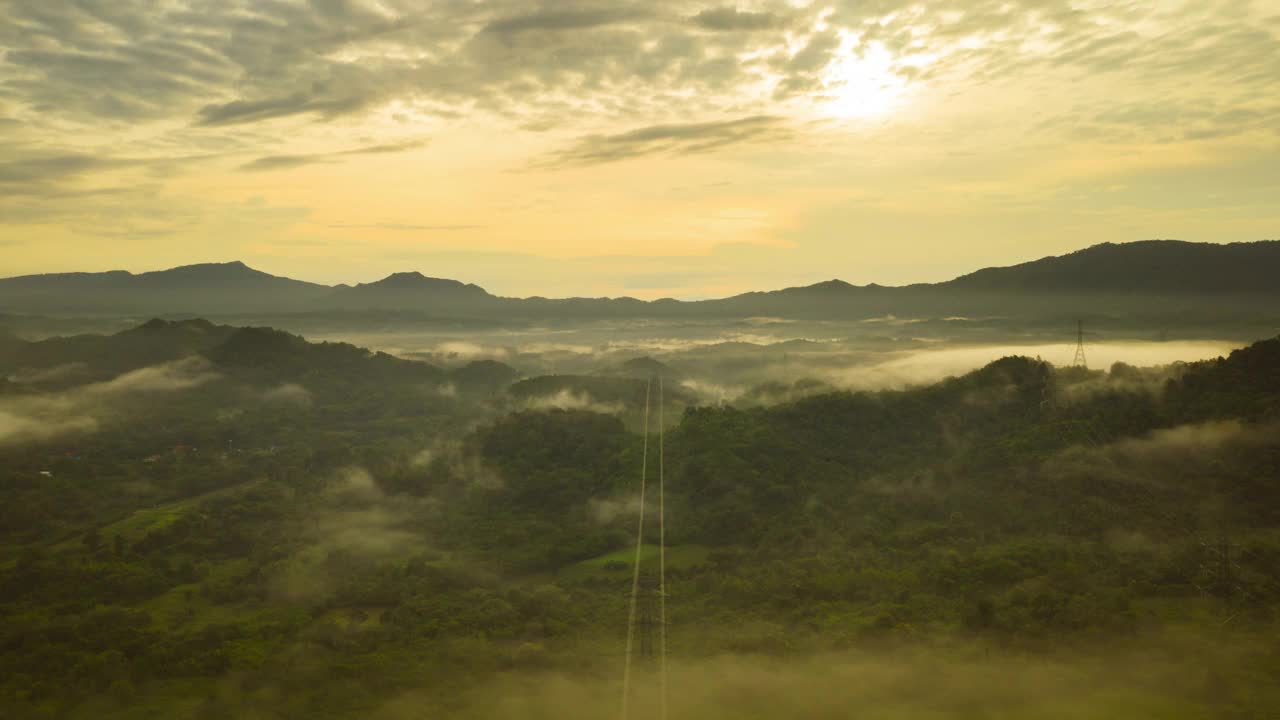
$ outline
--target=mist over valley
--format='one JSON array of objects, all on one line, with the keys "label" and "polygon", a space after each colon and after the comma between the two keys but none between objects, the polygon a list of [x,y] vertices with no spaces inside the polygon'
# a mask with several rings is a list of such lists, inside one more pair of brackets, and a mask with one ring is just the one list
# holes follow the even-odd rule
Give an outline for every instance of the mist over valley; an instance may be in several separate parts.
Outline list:
[{"label": "mist over valley", "polygon": [[[886,719],[973,713],[1045,718],[1117,713],[1132,717],[1244,717],[1274,705],[1269,655],[1280,583],[1275,491],[1280,477],[1280,338],[1239,341],[1271,308],[1210,331],[1194,317],[1143,328],[1143,309],[1064,321],[1067,307],[1019,306],[1007,316],[848,316],[828,300],[826,319],[812,307],[739,317],[463,318],[441,324],[410,316],[271,315],[297,332],[178,316],[140,321],[128,314],[8,315],[0,356],[0,454],[4,469],[0,582],[5,711],[17,717],[274,716],[299,712],[318,717],[596,717],[616,710],[629,635],[635,667],[625,673],[629,708],[681,717],[841,717],[851,705]],[[628,625],[629,606],[646,618],[663,601],[663,651],[655,656],[652,620]]]}]

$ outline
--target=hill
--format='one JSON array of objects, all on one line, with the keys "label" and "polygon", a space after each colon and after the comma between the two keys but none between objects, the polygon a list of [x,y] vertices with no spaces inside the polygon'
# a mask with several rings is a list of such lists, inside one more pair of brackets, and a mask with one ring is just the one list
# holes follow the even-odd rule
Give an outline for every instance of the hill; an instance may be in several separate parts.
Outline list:
[{"label": "hill", "polygon": [[[1058,369],[1036,359],[1010,356],[944,382],[895,392],[830,392],[768,407],[689,407],[671,419],[663,443],[646,442],[622,416],[642,403],[644,381],[625,377],[553,376],[517,382],[506,396],[493,392],[517,372],[496,362],[468,366],[456,379],[480,389],[468,399],[443,391],[445,371],[340,344],[316,344],[270,328],[235,328],[198,321],[153,321],[123,333],[65,343],[26,343],[95,369],[193,352],[199,357],[131,370],[109,381],[52,388],[0,387],[0,715],[7,717],[178,717],[380,717],[378,709],[409,707],[448,717],[462,693],[487,693],[512,679],[538,688],[557,677],[548,717],[563,717],[568,678],[581,677],[602,697],[599,657],[618,658],[631,588],[641,466],[666,500],[667,587],[674,667],[701,682],[700,664],[716,657],[789,666],[824,653],[864,653],[870,669],[899,652],[932,674],[939,658],[981,665],[980,677],[1006,677],[1029,664],[1061,668],[1095,657],[1099,667],[1061,694],[1087,698],[1081,717],[1263,717],[1278,703],[1275,606],[1280,597],[1280,338],[1264,340],[1215,360],[1162,368]],[[928,683],[894,677],[892,694],[918,706]],[[983,694],[972,707],[1012,718],[1026,713]],[[1109,679],[1132,656],[1146,684]],[[650,559],[660,530],[647,523],[640,547]],[[1230,576],[1219,574],[1222,546],[1230,553]],[[574,705],[569,717],[602,715]]]},{"label": "hill", "polygon": [[646,380],[662,376],[668,384],[677,383],[683,376],[667,364],[648,356],[634,358],[618,363],[610,364],[596,371],[596,375],[612,377],[622,377],[642,380]]}]

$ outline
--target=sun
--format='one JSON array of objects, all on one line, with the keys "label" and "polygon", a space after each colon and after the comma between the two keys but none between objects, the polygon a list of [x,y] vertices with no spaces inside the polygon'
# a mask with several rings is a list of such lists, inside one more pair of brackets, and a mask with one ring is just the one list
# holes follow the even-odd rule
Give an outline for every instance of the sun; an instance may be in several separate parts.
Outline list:
[{"label": "sun", "polygon": [[820,108],[823,113],[832,117],[852,119],[869,119],[883,116],[891,112],[899,103],[906,89],[906,80],[894,72],[892,56],[881,44],[872,44],[860,54],[846,44],[836,60],[829,66],[823,81],[823,92]]}]

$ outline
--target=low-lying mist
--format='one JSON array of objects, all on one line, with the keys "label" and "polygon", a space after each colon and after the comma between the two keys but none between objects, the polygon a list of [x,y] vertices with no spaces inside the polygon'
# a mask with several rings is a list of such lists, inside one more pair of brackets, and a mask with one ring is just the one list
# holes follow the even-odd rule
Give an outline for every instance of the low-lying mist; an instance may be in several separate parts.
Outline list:
[{"label": "low-lying mist", "polygon": [[[42,440],[97,431],[102,417],[121,411],[122,406],[139,398],[156,397],[201,386],[220,377],[203,358],[192,357],[185,359],[130,371],[107,381],[87,383],[57,392],[30,392],[14,395],[0,395],[0,445]],[[60,379],[66,376],[58,373]]]},{"label": "low-lying mist", "polygon": [[[1218,635],[1164,635],[1034,655],[980,645],[945,647],[916,645],[899,649],[851,651],[794,656],[728,655],[696,660],[673,658],[667,667],[668,717],[688,720],[806,718],[901,720],[961,718],[1082,720],[1088,718],[1160,719],[1223,717],[1267,717],[1280,692],[1252,693],[1247,687],[1250,657],[1265,652],[1263,643],[1240,632]],[[371,716],[377,720],[405,720],[446,716],[474,720],[513,718],[568,720],[619,716],[621,710],[620,659],[602,657],[592,670],[580,673],[521,671],[503,673],[457,696],[413,691],[388,703]],[[660,717],[660,679],[652,662],[633,676],[630,717]]]},{"label": "low-lying mist", "polygon": [[[447,367],[459,367],[477,360],[494,360],[514,367],[522,376],[606,374],[627,360],[646,357],[665,363],[671,377],[700,403],[766,405],[791,401],[820,391],[897,389],[930,383],[976,369],[1004,356],[1018,355],[1041,358],[1059,367],[1072,365],[1076,348],[1070,332],[1060,332],[1053,341],[1037,341],[1046,336],[1010,328],[974,330],[968,318],[922,319],[875,318],[857,322],[786,322],[722,324],[599,323],[509,331],[477,330],[474,334],[417,332],[319,336],[365,344],[394,354]],[[1106,368],[1117,362],[1143,367],[1195,361],[1225,354],[1240,343],[1227,340],[1138,340],[1118,335],[1101,340],[1085,339],[1089,367]],[[544,398],[541,407],[592,407],[597,401],[566,396]]]},{"label": "low-lying mist", "polygon": [[[976,369],[1002,357],[1013,356],[1037,357],[1060,367],[1072,365],[1075,351],[1075,344],[1057,343],[1026,345],[986,345],[970,347],[950,347],[892,354],[884,361],[830,372],[826,379],[838,386],[853,389],[882,389],[930,383]],[[1086,345],[1087,364],[1096,368],[1107,368],[1118,362],[1141,367],[1158,366],[1179,362],[1191,362],[1226,355],[1234,346],[1231,342],[1118,342]]]}]

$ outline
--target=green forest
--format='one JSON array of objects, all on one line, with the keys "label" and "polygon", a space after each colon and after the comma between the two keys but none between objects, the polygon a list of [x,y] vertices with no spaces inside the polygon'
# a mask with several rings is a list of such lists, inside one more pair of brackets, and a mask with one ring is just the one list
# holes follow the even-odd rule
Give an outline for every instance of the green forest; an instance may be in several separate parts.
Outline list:
[{"label": "green forest", "polygon": [[[494,360],[447,368],[267,329],[159,319],[115,335],[0,341],[0,718],[243,718],[592,717],[616,711],[638,511],[646,375],[669,372],[660,362],[634,363],[641,372],[529,378]],[[661,422],[673,717],[1274,717],[1280,693],[1280,337],[1257,342],[1218,359],[1159,367],[1059,368],[1034,358],[1009,357],[943,382],[894,390],[844,392],[801,378],[795,402],[701,404],[670,375]],[[543,408],[529,398],[578,392],[604,407]],[[648,482],[658,478],[657,413],[650,418]],[[641,556],[651,568],[660,538],[650,523]]]}]

